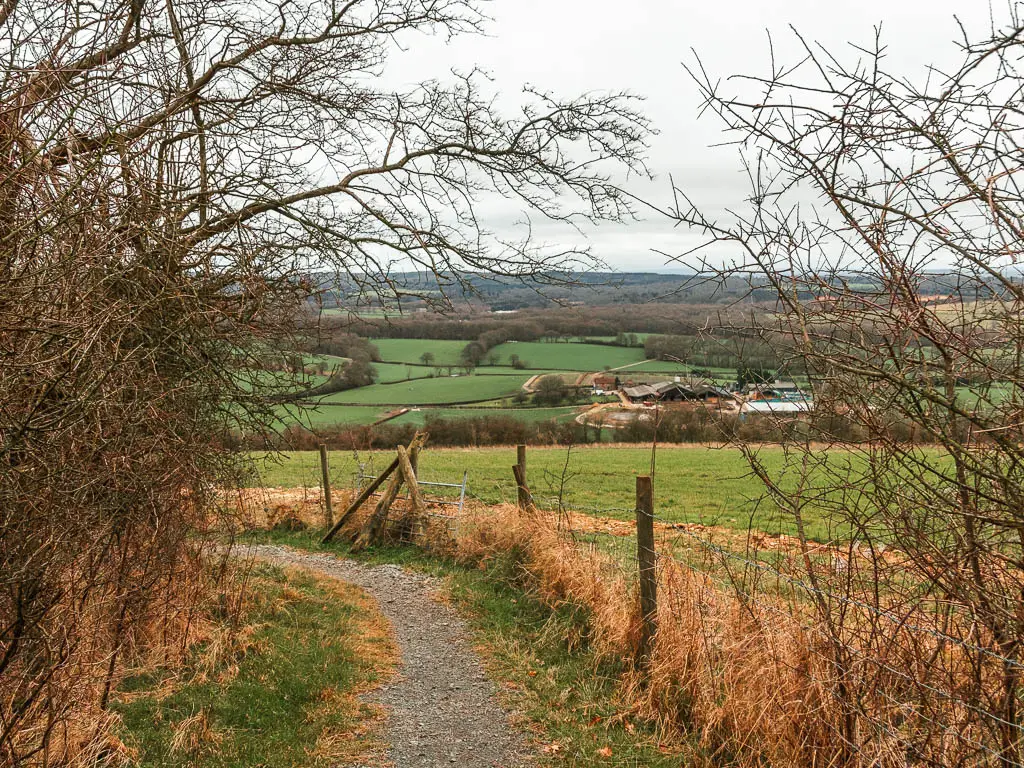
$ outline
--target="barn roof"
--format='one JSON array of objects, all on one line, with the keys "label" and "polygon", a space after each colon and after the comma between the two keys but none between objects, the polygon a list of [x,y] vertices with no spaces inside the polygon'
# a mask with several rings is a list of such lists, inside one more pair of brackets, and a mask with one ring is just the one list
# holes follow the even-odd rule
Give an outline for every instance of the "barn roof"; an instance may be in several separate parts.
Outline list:
[{"label": "barn roof", "polygon": [[653,387],[649,385],[643,384],[631,387],[624,387],[622,390],[625,395],[630,398],[659,397],[660,393]]}]

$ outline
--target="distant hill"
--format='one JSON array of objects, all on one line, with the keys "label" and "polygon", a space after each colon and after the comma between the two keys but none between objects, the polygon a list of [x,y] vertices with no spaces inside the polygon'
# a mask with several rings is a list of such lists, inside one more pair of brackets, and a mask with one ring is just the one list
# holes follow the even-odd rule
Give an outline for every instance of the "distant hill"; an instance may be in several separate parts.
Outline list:
[{"label": "distant hill", "polygon": [[[497,277],[476,273],[460,275],[407,272],[389,275],[390,287],[379,295],[365,287],[376,283],[373,279],[322,273],[309,276],[313,283],[321,287],[324,308],[344,307],[363,311],[397,309],[400,294],[402,310],[406,311],[447,303],[479,310],[503,311],[568,304],[599,306],[653,303],[668,304],[727,304],[746,299],[755,302],[773,302],[776,293],[766,279],[755,275],[723,277],[688,273],[622,272],[549,273],[522,279]],[[962,281],[956,273],[935,272],[922,275],[916,287],[922,296],[954,296]],[[821,282],[863,293],[884,293],[887,289],[876,276],[853,273],[835,273]],[[984,285],[974,290],[965,300],[986,299],[1000,292],[994,278],[986,296]],[[827,287],[802,292],[807,300],[828,295]]]}]

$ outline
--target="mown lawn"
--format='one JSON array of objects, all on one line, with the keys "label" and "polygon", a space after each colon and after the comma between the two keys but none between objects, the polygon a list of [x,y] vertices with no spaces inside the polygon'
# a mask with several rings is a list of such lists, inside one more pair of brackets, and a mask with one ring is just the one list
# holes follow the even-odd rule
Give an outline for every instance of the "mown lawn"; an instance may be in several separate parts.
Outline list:
[{"label": "mown lawn", "polygon": [[250,609],[241,626],[233,628],[226,617],[209,642],[198,648],[187,662],[168,672],[151,672],[128,678],[119,690],[114,706],[123,718],[125,742],[139,754],[135,764],[143,768],[190,766],[194,768],[247,768],[253,766],[287,766],[297,768],[343,764],[367,758],[378,748],[370,734],[357,735],[375,714],[354,696],[392,672],[397,652],[374,603],[353,587],[260,565],[251,579]]},{"label": "mown lawn", "polygon": [[[766,498],[763,487],[738,450],[695,446],[659,446],[655,479],[656,514],[667,522],[694,522],[745,529],[749,526],[770,533],[796,533],[795,523]],[[618,519],[634,519],[636,475],[650,474],[651,452],[649,447],[592,446],[572,449],[530,447],[528,453],[528,480],[537,501],[546,508],[557,508],[560,489],[565,506]],[[515,462],[514,447],[462,449],[427,449],[420,457],[420,478],[431,481],[456,482],[468,471],[470,495],[489,504],[516,499],[511,467]],[[268,486],[315,486],[319,484],[319,459],[315,452],[284,453],[278,461],[261,462],[261,481]],[[359,463],[366,463],[368,473],[387,465],[394,456],[389,452],[331,453],[332,482],[339,487],[354,486]],[[787,470],[783,450],[766,446],[758,454],[766,467],[784,486],[792,482],[793,472]],[[834,526],[808,509],[808,535],[821,541],[838,536]]]}]

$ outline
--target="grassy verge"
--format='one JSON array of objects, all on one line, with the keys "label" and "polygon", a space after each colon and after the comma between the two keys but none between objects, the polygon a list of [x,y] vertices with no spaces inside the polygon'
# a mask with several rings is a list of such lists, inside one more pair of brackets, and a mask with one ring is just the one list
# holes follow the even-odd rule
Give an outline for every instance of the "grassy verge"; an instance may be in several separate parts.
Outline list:
[{"label": "grassy verge", "polygon": [[[520,714],[521,725],[537,742],[539,764],[550,766],[608,765],[679,766],[681,749],[662,744],[652,724],[634,717],[618,700],[618,682],[625,660],[615,663],[600,661],[588,646],[586,611],[568,604],[553,610],[532,597],[520,582],[514,554],[490,563],[486,570],[469,568],[444,558],[431,556],[413,547],[376,547],[358,556],[363,560],[397,563],[446,578],[450,597],[470,625],[476,645],[510,709]],[[351,556],[344,542],[321,547],[311,533],[270,532],[253,536],[261,543],[275,543]]]},{"label": "grassy verge", "polygon": [[248,613],[237,629],[227,622],[213,630],[210,637],[172,677],[169,673],[145,673],[128,678],[120,689],[116,705],[126,728],[125,742],[137,753],[139,766],[191,766],[201,768],[332,766],[372,760],[380,749],[373,732],[380,713],[356,697],[392,672],[397,650],[374,603],[355,587],[262,565],[253,572]]}]

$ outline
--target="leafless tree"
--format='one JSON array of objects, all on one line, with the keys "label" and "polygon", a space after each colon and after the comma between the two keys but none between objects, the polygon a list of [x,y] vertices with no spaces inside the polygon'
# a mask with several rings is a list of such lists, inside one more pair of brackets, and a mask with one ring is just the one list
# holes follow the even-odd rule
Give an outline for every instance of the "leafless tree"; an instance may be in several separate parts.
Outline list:
[{"label": "leafless tree", "polygon": [[523,277],[563,269],[589,257],[578,249],[554,252],[493,236],[476,214],[476,201],[490,192],[521,202],[524,211],[572,223],[579,217],[615,219],[630,213],[608,174],[643,171],[644,121],[623,93],[564,100],[537,90],[523,91],[516,115],[501,114],[487,76],[474,70],[400,91],[382,89],[380,76],[394,46],[414,44],[418,34],[453,35],[477,31],[485,20],[472,0],[285,0],[263,3],[210,3],[197,0],[115,0],[75,4],[13,0],[0,4],[0,471],[0,763],[16,765],[70,763],[95,729],[126,654],[142,655],[158,636],[166,647],[184,647],[204,583],[200,539],[218,505],[215,489],[237,478],[240,457],[229,451],[231,429],[261,430],[274,418],[269,394],[294,387],[281,372],[294,317],[317,288],[310,273],[330,269],[392,299],[408,290],[394,275],[396,258],[452,286],[468,269]]},{"label": "leafless tree", "polygon": [[[1019,765],[1022,759],[1021,669],[1024,634],[1024,369],[1024,288],[1019,267],[1022,256],[1024,126],[1021,109],[1024,26],[1014,3],[1004,26],[979,40],[962,32],[960,65],[945,72],[933,67],[921,84],[888,69],[882,36],[846,56],[793,35],[800,54],[792,65],[774,57],[765,76],[717,80],[697,62],[688,72],[704,94],[704,110],[720,119],[745,164],[751,188],[746,200],[727,213],[709,214],[678,188],[670,215],[708,236],[705,246],[680,258],[708,273],[742,275],[776,295],[777,314],[754,330],[805,375],[814,394],[815,416],[791,432],[785,479],[749,446],[744,447],[778,507],[796,523],[805,550],[798,584],[805,590],[832,654],[830,688],[839,709],[835,741],[842,764]],[[825,557],[806,532],[812,516],[831,520],[841,547]]]}]

